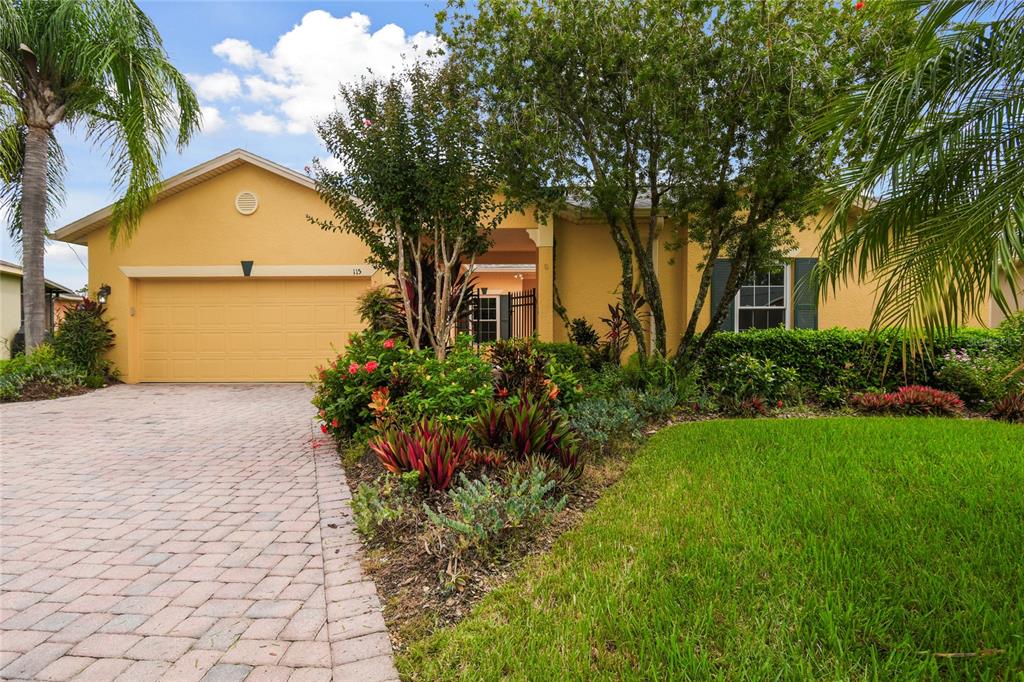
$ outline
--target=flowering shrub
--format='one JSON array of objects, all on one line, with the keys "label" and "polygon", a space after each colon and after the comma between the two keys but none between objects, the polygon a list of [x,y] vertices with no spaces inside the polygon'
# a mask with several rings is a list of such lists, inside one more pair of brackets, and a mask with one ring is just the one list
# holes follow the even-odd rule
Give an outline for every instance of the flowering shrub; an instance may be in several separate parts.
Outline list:
[{"label": "flowering shrub", "polygon": [[490,359],[494,367],[494,379],[495,395],[501,398],[523,394],[539,397],[544,395],[563,404],[571,403],[576,397],[582,394],[582,387],[571,367],[561,362],[555,357],[547,353],[531,338],[498,340],[490,349]]},{"label": "flowering shrub", "polygon": [[851,399],[851,405],[859,411],[866,413],[907,415],[936,415],[955,416],[963,412],[964,404],[955,394],[924,386],[904,386],[891,393],[866,393],[854,395]]},{"label": "flowering shrub", "polygon": [[965,349],[952,349],[943,355],[934,382],[937,387],[954,392],[970,406],[981,406],[990,404],[1008,393],[1024,389],[1024,372],[1013,372],[1018,364],[1013,360],[992,352],[978,352]]},{"label": "flowering shrub", "polygon": [[321,430],[340,439],[348,438],[370,425],[388,409],[391,399],[391,386],[401,374],[403,367],[417,355],[403,342],[394,340],[385,332],[364,332],[350,337],[345,353],[327,367],[318,368],[318,379],[313,404],[317,407],[322,421]]},{"label": "flowering shrub", "polygon": [[465,430],[454,430],[435,420],[423,418],[407,431],[395,427],[386,429],[368,444],[371,450],[388,470],[398,475],[413,471],[419,472],[420,481],[434,490],[446,490],[456,473],[474,459],[469,446],[469,436]]}]

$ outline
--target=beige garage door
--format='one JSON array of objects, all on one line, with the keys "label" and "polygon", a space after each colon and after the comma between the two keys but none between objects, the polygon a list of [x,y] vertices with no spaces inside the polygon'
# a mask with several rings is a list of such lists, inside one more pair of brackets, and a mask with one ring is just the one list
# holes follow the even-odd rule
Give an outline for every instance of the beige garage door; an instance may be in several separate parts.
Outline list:
[{"label": "beige garage door", "polygon": [[220,280],[141,280],[138,291],[137,330],[140,346],[140,375],[142,381],[166,382],[229,381],[309,381],[317,366],[333,356],[332,345],[340,351],[350,333],[362,327],[355,309],[358,295],[367,288],[369,279],[252,279]]}]

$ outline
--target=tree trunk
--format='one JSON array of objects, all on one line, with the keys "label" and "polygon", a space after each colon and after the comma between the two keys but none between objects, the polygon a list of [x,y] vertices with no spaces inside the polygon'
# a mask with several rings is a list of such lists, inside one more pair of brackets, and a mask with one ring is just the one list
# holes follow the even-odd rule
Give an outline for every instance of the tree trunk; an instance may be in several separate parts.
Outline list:
[{"label": "tree trunk", "polygon": [[44,341],[47,328],[47,311],[44,274],[44,264],[46,229],[47,181],[48,149],[50,134],[49,129],[40,127],[28,127],[25,148],[22,193],[23,284],[24,323],[26,352],[30,352]]}]

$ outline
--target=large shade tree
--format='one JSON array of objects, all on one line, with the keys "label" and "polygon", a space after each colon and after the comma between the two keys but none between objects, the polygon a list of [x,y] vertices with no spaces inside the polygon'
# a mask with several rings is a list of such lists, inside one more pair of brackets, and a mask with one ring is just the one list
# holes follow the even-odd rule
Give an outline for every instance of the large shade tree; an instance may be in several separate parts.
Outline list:
[{"label": "large shade tree", "polygon": [[[912,3],[922,18],[914,42],[904,50],[883,77],[863,85],[839,101],[817,122],[813,132],[830,141],[835,155],[854,159],[836,178],[832,193],[839,209],[825,231],[822,243],[821,282],[826,294],[850,278],[875,278],[879,290],[873,326],[908,328],[912,351],[924,351],[929,340],[971,320],[989,295],[1007,311],[1011,306],[1000,285],[1004,278],[1017,276],[1024,254],[1024,3],[1004,0],[937,0]],[[845,210],[867,194],[878,198],[858,221],[847,224]]]},{"label": "large shade tree", "polygon": [[[567,198],[586,203],[607,222],[620,262],[624,313],[643,353],[646,333],[632,304],[634,287],[640,287],[650,316],[652,351],[666,353],[669,342],[656,263],[661,249],[677,247],[682,237],[665,226],[687,225],[687,238],[705,252],[701,276],[676,357],[683,365],[693,361],[725,315],[728,305],[747,273],[779,258],[787,248],[791,230],[816,208],[807,198],[828,169],[820,144],[806,141],[801,127],[845,87],[876,74],[890,49],[906,34],[899,14],[879,11],[870,21],[849,3],[771,0],[552,0],[484,0],[471,6],[457,0],[439,19],[453,58],[466,65],[487,111],[490,134],[514,191],[537,200],[551,199],[551,188],[559,188]],[[727,286],[705,317],[715,259],[729,259],[733,265]],[[700,330],[699,319],[711,319]]]},{"label": "large shade tree", "polygon": [[183,74],[172,66],[155,26],[131,0],[0,0],[0,172],[4,181],[1,198],[8,207],[11,234],[22,244],[24,272],[24,307],[26,348],[30,350],[43,340],[46,330],[44,278],[44,257],[48,215],[61,205],[65,166],[56,132],[62,128],[76,128],[109,156],[115,190],[122,197],[114,203],[111,225],[111,240],[130,236],[144,211],[157,193],[161,160],[172,135],[181,149],[200,125],[199,105]]}]

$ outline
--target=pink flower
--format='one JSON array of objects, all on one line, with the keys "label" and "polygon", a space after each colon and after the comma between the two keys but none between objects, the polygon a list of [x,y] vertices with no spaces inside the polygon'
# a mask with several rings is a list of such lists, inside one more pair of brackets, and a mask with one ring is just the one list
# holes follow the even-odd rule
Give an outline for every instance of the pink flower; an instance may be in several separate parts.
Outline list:
[{"label": "pink flower", "polygon": [[352,362],[349,366],[348,370],[349,374],[353,375],[357,373],[359,370],[360,366],[357,362]]},{"label": "pink flower", "polygon": [[386,349],[393,349],[395,345],[395,343],[393,339],[388,339],[383,342],[383,347]]},{"label": "pink flower", "polygon": [[372,125],[372,121],[368,118],[364,118],[362,121],[364,128],[368,128]]},{"label": "pink flower", "polygon": [[368,372],[372,372],[380,365],[375,361],[371,360],[366,363],[365,367]]}]

